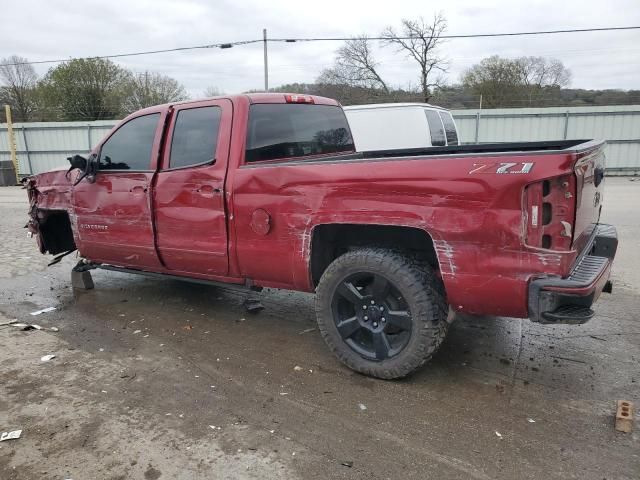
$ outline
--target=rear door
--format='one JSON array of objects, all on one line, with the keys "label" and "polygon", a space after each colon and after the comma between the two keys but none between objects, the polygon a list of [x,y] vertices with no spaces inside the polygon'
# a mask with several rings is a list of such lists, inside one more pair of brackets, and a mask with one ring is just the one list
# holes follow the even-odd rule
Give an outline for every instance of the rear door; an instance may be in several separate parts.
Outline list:
[{"label": "rear door", "polygon": [[231,131],[232,103],[223,99],[199,102],[176,107],[171,118],[165,143],[162,166],[157,175],[153,196],[157,247],[163,263],[168,269],[178,272],[212,275],[224,275],[228,273],[227,220],[224,193],[224,185],[228,160]]}]

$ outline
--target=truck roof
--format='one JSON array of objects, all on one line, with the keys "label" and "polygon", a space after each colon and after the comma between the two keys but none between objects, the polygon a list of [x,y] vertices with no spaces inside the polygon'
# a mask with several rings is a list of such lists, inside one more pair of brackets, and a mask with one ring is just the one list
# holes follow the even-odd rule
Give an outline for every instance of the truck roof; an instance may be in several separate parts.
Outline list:
[{"label": "truck roof", "polygon": [[187,104],[209,99],[227,99],[248,98],[250,103],[286,103],[285,95],[294,95],[308,97],[312,98],[314,104],[329,105],[333,105],[337,106],[340,104],[336,100],[321,96],[296,93],[290,93],[286,92],[280,93],[268,93],[248,93],[244,94],[222,95],[211,97],[193,99],[175,103],[171,105],[180,105]]},{"label": "truck roof", "polygon": [[424,107],[435,109],[448,111],[447,109],[427,103],[413,102],[405,102],[401,103],[386,103],[372,104],[360,105],[344,106],[343,108],[346,110],[351,110],[387,108],[408,107],[415,107],[426,108]]},{"label": "truck roof", "polygon": [[330,98],[320,96],[295,93],[249,93],[245,94],[221,95],[213,97],[207,97],[163,104],[151,106],[131,113],[124,119],[127,119],[151,113],[155,113],[168,106],[196,104],[207,100],[222,99],[228,99],[232,101],[239,99],[247,99],[250,104],[269,103],[277,104],[279,103],[283,104],[288,102],[285,97],[289,95],[309,97],[313,99],[313,104],[320,105],[340,106],[339,102]]}]

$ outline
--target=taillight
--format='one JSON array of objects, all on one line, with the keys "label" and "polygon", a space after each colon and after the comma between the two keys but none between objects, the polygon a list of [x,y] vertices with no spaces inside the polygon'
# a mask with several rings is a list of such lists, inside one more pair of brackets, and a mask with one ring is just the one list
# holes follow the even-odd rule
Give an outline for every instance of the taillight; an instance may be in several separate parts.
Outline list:
[{"label": "taillight", "polygon": [[544,180],[527,186],[525,190],[526,226],[526,244],[530,246],[554,250],[570,250],[573,236],[573,227],[575,216],[575,206],[576,184],[574,175],[564,175],[559,177]]},{"label": "taillight", "polygon": [[300,103],[313,104],[315,103],[313,97],[309,95],[287,94],[286,96],[285,94],[285,99],[286,103]]}]

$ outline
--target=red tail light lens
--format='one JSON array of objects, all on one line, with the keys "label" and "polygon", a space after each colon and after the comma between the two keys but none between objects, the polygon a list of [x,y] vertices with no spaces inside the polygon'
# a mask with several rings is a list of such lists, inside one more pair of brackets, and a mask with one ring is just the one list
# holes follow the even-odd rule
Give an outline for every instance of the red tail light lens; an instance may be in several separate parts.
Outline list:
[{"label": "red tail light lens", "polygon": [[526,245],[546,249],[567,251],[571,248],[575,215],[575,206],[576,184],[574,175],[565,175],[528,185],[525,190],[526,226]]},{"label": "red tail light lens", "polygon": [[308,95],[287,94],[289,95],[285,95],[285,99],[286,103],[296,103],[313,104],[315,103],[313,97],[309,95]]}]

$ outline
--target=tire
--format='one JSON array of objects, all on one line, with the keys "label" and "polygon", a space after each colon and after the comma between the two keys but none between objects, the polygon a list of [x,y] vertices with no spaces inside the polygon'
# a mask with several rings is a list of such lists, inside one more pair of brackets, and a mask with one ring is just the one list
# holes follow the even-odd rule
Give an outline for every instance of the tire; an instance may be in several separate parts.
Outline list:
[{"label": "tire", "polygon": [[448,308],[445,298],[443,284],[430,267],[396,251],[380,248],[363,248],[348,252],[334,260],[324,272],[316,291],[316,314],[320,332],[328,346],[343,364],[354,370],[366,375],[383,379],[395,379],[407,376],[430,360],[445,338],[448,328],[447,318]]}]

